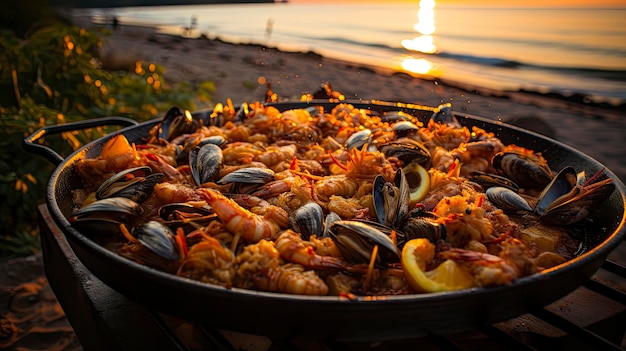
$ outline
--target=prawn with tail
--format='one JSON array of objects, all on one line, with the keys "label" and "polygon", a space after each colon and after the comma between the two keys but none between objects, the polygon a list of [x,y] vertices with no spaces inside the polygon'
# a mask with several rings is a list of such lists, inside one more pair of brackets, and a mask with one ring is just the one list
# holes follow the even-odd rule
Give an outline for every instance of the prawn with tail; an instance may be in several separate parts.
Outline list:
[{"label": "prawn with tail", "polygon": [[241,237],[245,241],[254,243],[264,239],[271,240],[275,238],[281,229],[280,225],[275,221],[271,219],[272,211],[265,216],[256,214],[249,211],[239,205],[233,200],[225,196],[219,192],[209,188],[200,188],[195,191],[203,201],[204,200],[211,206],[218,217],[229,231]]},{"label": "prawn with tail", "polygon": [[296,264],[289,264],[274,268],[258,273],[254,278],[254,283],[257,288],[265,291],[304,295],[327,295],[329,290],[327,284],[312,270],[306,271],[303,266]]},{"label": "prawn with tail", "polygon": [[296,263],[308,268],[320,269],[343,270],[349,269],[350,265],[338,258],[330,256],[322,256],[317,254],[314,250],[313,245],[309,245],[301,238],[299,234],[290,229],[282,232],[275,241],[275,246],[283,260],[292,263]]}]

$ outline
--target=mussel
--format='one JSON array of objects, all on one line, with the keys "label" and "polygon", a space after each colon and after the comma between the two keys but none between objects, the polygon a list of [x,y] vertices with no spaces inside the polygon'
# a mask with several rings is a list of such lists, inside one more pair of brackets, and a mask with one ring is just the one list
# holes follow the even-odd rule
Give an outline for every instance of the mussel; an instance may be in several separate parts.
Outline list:
[{"label": "mussel", "polygon": [[142,245],[161,257],[170,260],[176,260],[180,257],[175,243],[173,231],[165,225],[156,221],[148,221],[135,226],[131,231],[133,237],[137,239]]},{"label": "mussel", "polygon": [[474,182],[480,185],[483,189],[487,189],[491,187],[504,187],[509,189],[515,192],[519,192],[519,186],[514,182],[508,178],[499,175],[493,174],[488,173],[480,171],[474,171],[470,173],[469,179]]},{"label": "mussel", "polygon": [[163,223],[174,229],[178,227],[182,227],[186,230],[192,230],[199,226],[206,226],[212,221],[217,219],[217,217],[213,211],[208,208],[194,206],[188,203],[170,203],[162,206],[158,209],[158,215],[163,221]]},{"label": "mussel", "polygon": [[314,235],[319,238],[322,237],[324,229],[324,216],[322,207],[317,202],[308,202],[293,212],[290,218],[290,222],[293,229],[301,235],[304,240],[309,240],[310,236]]},{"label": "mussel", "polygon": [[221,148],[214,144],[208,143],[193,149],[189,155],[189,164],[193,178],[196,184],[200,185],[213,180],[219,172],[223,162],[223,156]]},{"label": "mussel", "polygon": [[402,111],[387,111],[381,116],[381,120],[384,122],[393,123],[401,122],[402,121],[410,121],[414,119],[414,117],[413,116]]},{"label": "mussel", "polygon": [[518,152],[505,151],[497,153],[494,155],[491,161],[493,167],[499,175],[506,177],[516,183],[519,187],[540,190],[547,186],[550,182],[552,178],[552,173],[546,161],[536,155],[518,153]]},{"label": "mussel", "polygon": [[361,150],[364,145],[371,145],[372,141],[372,131],[368,129],[364,129],[350,135],[346,141],[345,145],[348,150],[353,149]]},{"label": "mussel", "polygon": [[418,132],[419,130],[419,126],[415,125],[415,124],[408,120],[402,120],[404,121],[399,121],[393,124],[392,129],[397,138],[402,138]]},{"label": "mussel", "polygon": [[170,108],[160,122],[158,132],[158,138],[170,141],[183,134],[191,133],[198,128],[197,124],[194,120],[189,110],[185,110],[175,106]]},{"label": "mussel", "polygon": [[401,226],[409,211],[410,197],[410,192],[407,180],[402,169],[398,169],[395,175],[393,184],[386,181],[382,175],[375,176],[372,192],[374,209],[379,223],[389,226],[396,227]]},{"label": "mussel", "polygon": [[189,159],[189,155],[190,151],[197,147],[201,147],[205,144],[214,144],[221,147],[228,141],[222,136],[218,135],[206,137],[202,137],[201,135],[197,135],[184,140],[184,144],[181,146],[177,146],[176,151],[176,162],[180,165],[187,164]]},{"label": "mussel", "polygon": [[97,200],[113,197],[122,197],[130,199],[140,204],[151,195],[155,185],[163,180],[164,176],[161,172],[152,174],[150,167],[144,166],[124,170],[119,172],[102,183],[95,193]]},{"label": "mussel", "polygon": [[461,125],[454,115],[452,110],[452,106],[449,102],[438,106],[431,117],[432,120],[438,123],[443,124],[456,128],[461,128]]},{"label": "mussel", "polygon": [[140,204],[127,198],[121,197],[111,197],[95,201],[77,210],[69,219],[70,223],[77,229],[86,235],[110,234],[119,232],[119,225],[122,223],[130,223],[144,213]]},{"label": "mussel", "polygon": [[393,157],[398,159],[405,165],[412,163],[416,163],[421,165],[426,168],[430,168],[431,158],[430,153],[426,147],[419,142],[409,139],[404,138],[397,141],[384,144],[379,146],[379,150],[384,153],[387,158]]},{"label": "mussel", "polygon": [[615,188],[611,178],[604,177],[602,170],[587,180],[584,172],[577,173],[573,167],[566,166],[546,185],[538,197],[534,207],[518,194],[510,189],[502,187],[490,187],[486,192],[488,199],[495,205],[505,211],[536,214],[542,222],[562,226],[576,223],[586,218],[593,209],[607,199],[613,192]]},{"label": "mussel", "polygon": [[268,168],[250,167],[246,168],[241,168],[227,174],[215,183],[220,185],[233,184],[233,185],[229,192],[238,193],[249,193],[255,190],[260,186],[268,183],[274,180],[275,172]]},{"label": "mussel", "polygon": [[375,259],[375,263],[378,267],[385,268],[387,264],[399,262],[401,253],[389,236],[382,231],[379,223],[349,220],[342,220],[332,223],[329,229],[329,233],[346,261],[352,263],[370,263],[374,246],[378,246],[378,254]]},{"label": "mussel", "polygon": [[520,212],[531,212],[534,210],[527,201],[521,196],[519,194],[508,188],[498,186],[494,186],[487,189],[485,193],[488,199],[495,205],[499,208],[505,211]]},{"label": "mussel", "polygon": [[410,240],[420,238],[425,238],[434,244],[441,240],[446,240],[447,231],[445,225],[436,223],[423,217],[410,217],[405,223],[401,231],[396,232],[396,244],[400,250],[404,247],[404,244]]},{"label": "mussel", "polygon": [[615,188],[611,178],[603,177],[603,170],[598,171],[595,175],[587,179],[584,172],[577,173],[572,167],[565,167],[556,175],[540,195],[535,208],[535,213],[540,216],[540,220],[548,224],[563,225],[569,225],[580,221],[587,217],[594,207],[600,204],[608,198],[613,192]]}]

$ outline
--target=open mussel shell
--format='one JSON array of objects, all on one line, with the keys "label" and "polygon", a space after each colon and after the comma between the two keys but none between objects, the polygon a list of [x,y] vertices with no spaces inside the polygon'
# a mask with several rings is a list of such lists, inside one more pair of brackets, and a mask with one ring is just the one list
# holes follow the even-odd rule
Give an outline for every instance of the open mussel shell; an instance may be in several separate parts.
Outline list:
[{"label": "open mussel shell", "polygon": [[138,240],[142,245],[161,257],[170,260],[176,260],[180,258],[174,239],[174,233],[168,226],[156,221],[149,221],[136,225],[131,231],[132,236]]},{"label": "open mussel shell", "polygon": [[410,196],[410,192],[407,180],[402,169],[398,169],[394,179],[394,184],[386,181],[382,175],[375,176],[372,192],[374,208],[378,222],[384,225],[395,227],[400,226],[405,219],[409,211]]},{"label": "open mussel shell", "polygon": [[611,195],[615,189],[615,185],[608,179],[599,179],[594,176],[595,180],[588,184],[584,178],[584,173],[577,173],[573,168],[568,166],[562,169],[540,195],[535,208],[535,213],[540,216],[540,220],[545,223],[557,225],[568,225],[576,223],[587,217],[593,210],[597,206],[607,199]]},{"label": "open mussel shell", "polygon": [[405,165],[412,163],[416,163],[421,165],[424,167],[429,168],[431,163],[431,156],[429,151],[422,143],[409,139],[399,139],[401,140],[384,144],[379,146],[379,150],[384,153],[387,158],[396,158],[399,160]]},{"label": "open mussel shell", "polygon": [[332,223],[329,229],[329,234],[342,254],[345,261],[352,263],[369,263],[371,260],[372,251],[377,244],[378,248],[378,254],[375,260],[375,264],[379,267],[384,268],[387,264],[392,263],[399,262],[401,253],[389,236],[379,229],[379,224],[361,221],[347,220],[340,220]]},{"label": "open mussel shell", "polygon": [[119,232],[119,225],[122,223],[130,223],[138,217],[143,214],[143,209],[140,204],[127,198],[121,197],[113,197],[95,201],[77,210],[69,219],[70,223],[76,228],[87,235],[94,235],[115,233]]},{"label": "open mussel shell", "polygon": [[373,197],[373,202],[374,208],[378,222],[389,226],[395,218],[395,215],[397,211],[397,199],[399,196],[399,190],[392,184],[386,181],[382,175],[377,175],[374,181],[372,193]]},{"label": "open mussel shell", "polygon": [[155,185],[161,182],[165,176],[161,173],[155,173],[151,174],[151,169],[147,165],[129,169],[119,172],[102,183],[95,193],[97,199],[102,199],[114,197],[124,197],[140,203],[149,197],[152,193]]},{"label": "open mussel shell", "polygon": [[293,229],[301,235],[304,240],[309,240],[310,236],[314,235],[319,238],[322,237],[324,229],[324,215],[322,207],[318,203],[312,202],[308,202],[293,212],[290,218],[290,222]]},{"label": "open mussel shell", "polygon": [[218,174],[223,162],[223,157],[222,150],[219,146],[209,143],[197,147],[192,150],[189,155],[189,165],[194,180],[197,185],[200,185],[212,181]]},{"label": "open mussel shell", "polygon": [[199,225],[200,227],[208,225],[212,221],[217,219],[217,217],[211,209],[204,207],[199,207],[186,203],[171,203],[161,206],[158,210],[158,214],[165,224],[174,229],[178,227],[183,227],[186,231],[196,229]]},{"label": "open mussel shell", "polygon": [[497,207],[507,212],[531,212],[534,210],[527,201],[521,196],[519,194],[508,188],[498,186],[494,186],[487,189],[485,193],[490,202],[494,204]]},{"label": "open mussel shell", "polygon": [[168,111],[162,119],[159,126],[158,135],[159,138],[171,141],[175,138],[181,135],[190,133],[197,129],[197,125],[192,116],[190,111],[182,109],[176,106],[174,106]]},{"label": "open mussel shell", "polygon": [[533,155],[527,155],[516,152],[497,152],[493,157],[491,162],[493,167],[499,175],[506,177],[516,183],[519,187],[540,190],[549,184],[552,179],[552,173],[546,162]]},{"label": "open mussel shell", "polygon": [[567,166],[562,169],[550,182],[544,189],[538,198],[535,208],[535,212],[539,215],[543,215],[546,211],[546,209],[558,199],[571,193],[577,184],[577,173],[573,167]]}]

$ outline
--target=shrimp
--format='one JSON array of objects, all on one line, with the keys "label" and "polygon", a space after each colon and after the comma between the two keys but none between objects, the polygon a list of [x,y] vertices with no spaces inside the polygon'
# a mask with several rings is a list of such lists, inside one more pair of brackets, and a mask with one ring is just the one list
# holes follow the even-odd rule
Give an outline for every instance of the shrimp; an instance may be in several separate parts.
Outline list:
[{"label": "shrimp", "polygon": [[536,264],[534,260],[531,256],[527,247],[519,240],[514,238],[510,238],[505,240],[501,243],[502,249],[498,256],[492,254],[468,250],[454,248],[440,253],[440,257],[447,259],[451,259],[469,266],[474,276],[475,283],[480,286],[505,285],[520,277],[536,272]]},{"label": "shrimp", "polygon": [[353,178],[345,175],[339,175],[335,176],[329,176],[317,181],[315,184],[315,191],[317,194],[327,198],[332,195],[342,196],[347,198],[352,196],[356,193],[359,188],[359,182]]},{"label": "shrimp", "polygon": [[187,277],[205,282],[211,282],[230,286],[233,278],[235,275],[235,270],[233,264],[235,257],[232,251],[227,248],[223,247],[219,241],[209,236],[204,236],[202,241],[192,246],[179,268],[177,275]]},{"label": "shrimp", "polygon": [[228,230],[236,235],[240,235],[243,240],[254,243],[264,239],[274,239],[282,227],[269,217],[276,213],[270,211],[266,216],[256,214],[249,211],[239,205],[219,192],[208,188],[201,188],[196,190],[196,193],[209,204]]},{"label": "shrimp", "polygon": [[163,182],[155,185],[153,191],[156,198],[162,203],[179,203],[195,200],[200,200],[200,197],[195,194],[194,190],[186,186],[176,183],[171,183]]},{"label": "shrimp", "polygon": [[481,140],[475,141],[462,144],[457,148],[449,152],[450,156],[455,159],[459,159],[462,164],[461,175],[466,177],[472,172],[477,171],[486,172],[489,170],[491,158],[498,152],[502,151],[505,148],[501,141],[495,138],[488,138]]},{"label": "shrimp", "polygon": [[308,268],[321,269],[347,269],[347,264],[341,260],[330,256],[321,256],[315,253],[313,246],[301,239],[300,235],[291,230],[284,230],[275,241],[275,246],[281,256],[286,262],[296,263]]},{"label": "shrimp", "polygon": [[313,271],[305,271],[303,266],[297,265],[283,265],[257,274],[254,278],[254,283],[256,287],[262,290],[274,292],[279,292],[292,294],[309,295],[328,295],[328,287],[324,281]]},{"label": "shrimp", "polygon": [[276,147],[274,146],[270,146],[261,154],[254,156],[252,160],[264,163],[266,166],[271,167],[280,163],[284,161],[290,161],[296,156],[297,148],[295,144],[291,144],[283,146]]},{"label": "shrimp", "polygon": [[314,248],[316,253],[322,256],[330,256],[338,258],[342,258],[341,253],[332,238],[328,237],[323,237],[317,238],[317,235],[312,235],[309,239]]},{"label": "shrimp", "polygon": [[155,172],[159,172],[164,174],[169,180],[176,181],[185,181],[185,177],[174,167],[168,163],[161,157],[157,155],[148,152],[145,156],[147,160],[148,166]]}]

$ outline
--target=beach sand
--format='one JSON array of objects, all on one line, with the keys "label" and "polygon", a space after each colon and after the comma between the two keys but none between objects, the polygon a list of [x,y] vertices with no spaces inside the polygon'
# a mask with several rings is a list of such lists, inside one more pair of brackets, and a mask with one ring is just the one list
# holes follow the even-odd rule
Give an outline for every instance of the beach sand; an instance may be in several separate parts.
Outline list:
[{"label": "beach sand", "polygon": [[[415,78],[406,74],[324,58],[314,53],[284,52],[260,45],[230,44],[214,38],[186,38],[158,33],[153,28],[123,24],[109,36],[104,37],[105,46],[103,54],[104,62],[108,67],[116,69],[132,69],[137,59],[164,65],[166,82],[174,85],[180,82],[196,84],[211,80],[215,85],[213,103],[225,103],[229,97],[235,103],[264,100],[268,81],[272,88],[282,99],[297,100],[301,94],[316,92],[323,82],[330,82],[335,90],[343,93],[347,99],[372,99],[421,104],[434,107],[449,102],[457,113],[476,115],[517,125],[549,136],[589,155],[605,165],[622,180],[626,180],[626,144],[624,137],[626,130],[626,111],[595,106],[534,94],[496,92],[460,84]],[[49,331],[54,327],[59,333],[39,336],[47,345],[64,345],[71,349],[80,349],[61,311],[51,295],[50,289],[43,277],[41,257],[37,256],[3,264],[3,270],[16,279],[4,283],[3,298],[7,297],[26,286],[35,290],[45,304],[38,308],[47,310],[52,317],[54,324],[48,320],[34,319],[20,333],[37,337],[33,331]],[[74,16],[73,20],[77,25],[88,28],[93,25],[86,17]],[[36,273],[23,275],[16,273],[18,269]],[[32,337],[22,339],[32,343]],[[11,346],[19,346],[19,339]]]},{"label": "beach sand", "polygon": [[159,34],[149,27],[122,25],[110,36],[104,36],[106,64],[116,67],[134,67],[135,59],[162,64],[165,68],[164,78],[169,83],[186,82],[196,85],[208,80],[215,84],[213,103],[225,103],[229,97],[235,104],[263,100],[267,90],[266,83],[270,83],[272,89],[281,99],[297,101],[302,94],[316,92],[324,82],[330,82],[334,90],[343,93],[347,99],[384,100],[420,104],[434,107],[449,102],[457,113],[475,115],[516,125],[551,137],[593,157],[617,175],[622,181],[626,180],[626,145],[623,137],[626,132],[626,111],[615,108],[605,108],[545,95],[516,92],[501,92],[474,87],[457,82],[445,82],[416,78],[404,73],[325,58],[312,52],[283,52],[271,47],[252,44],[230,44],[215,38],[184,38],[167,34]]}]

